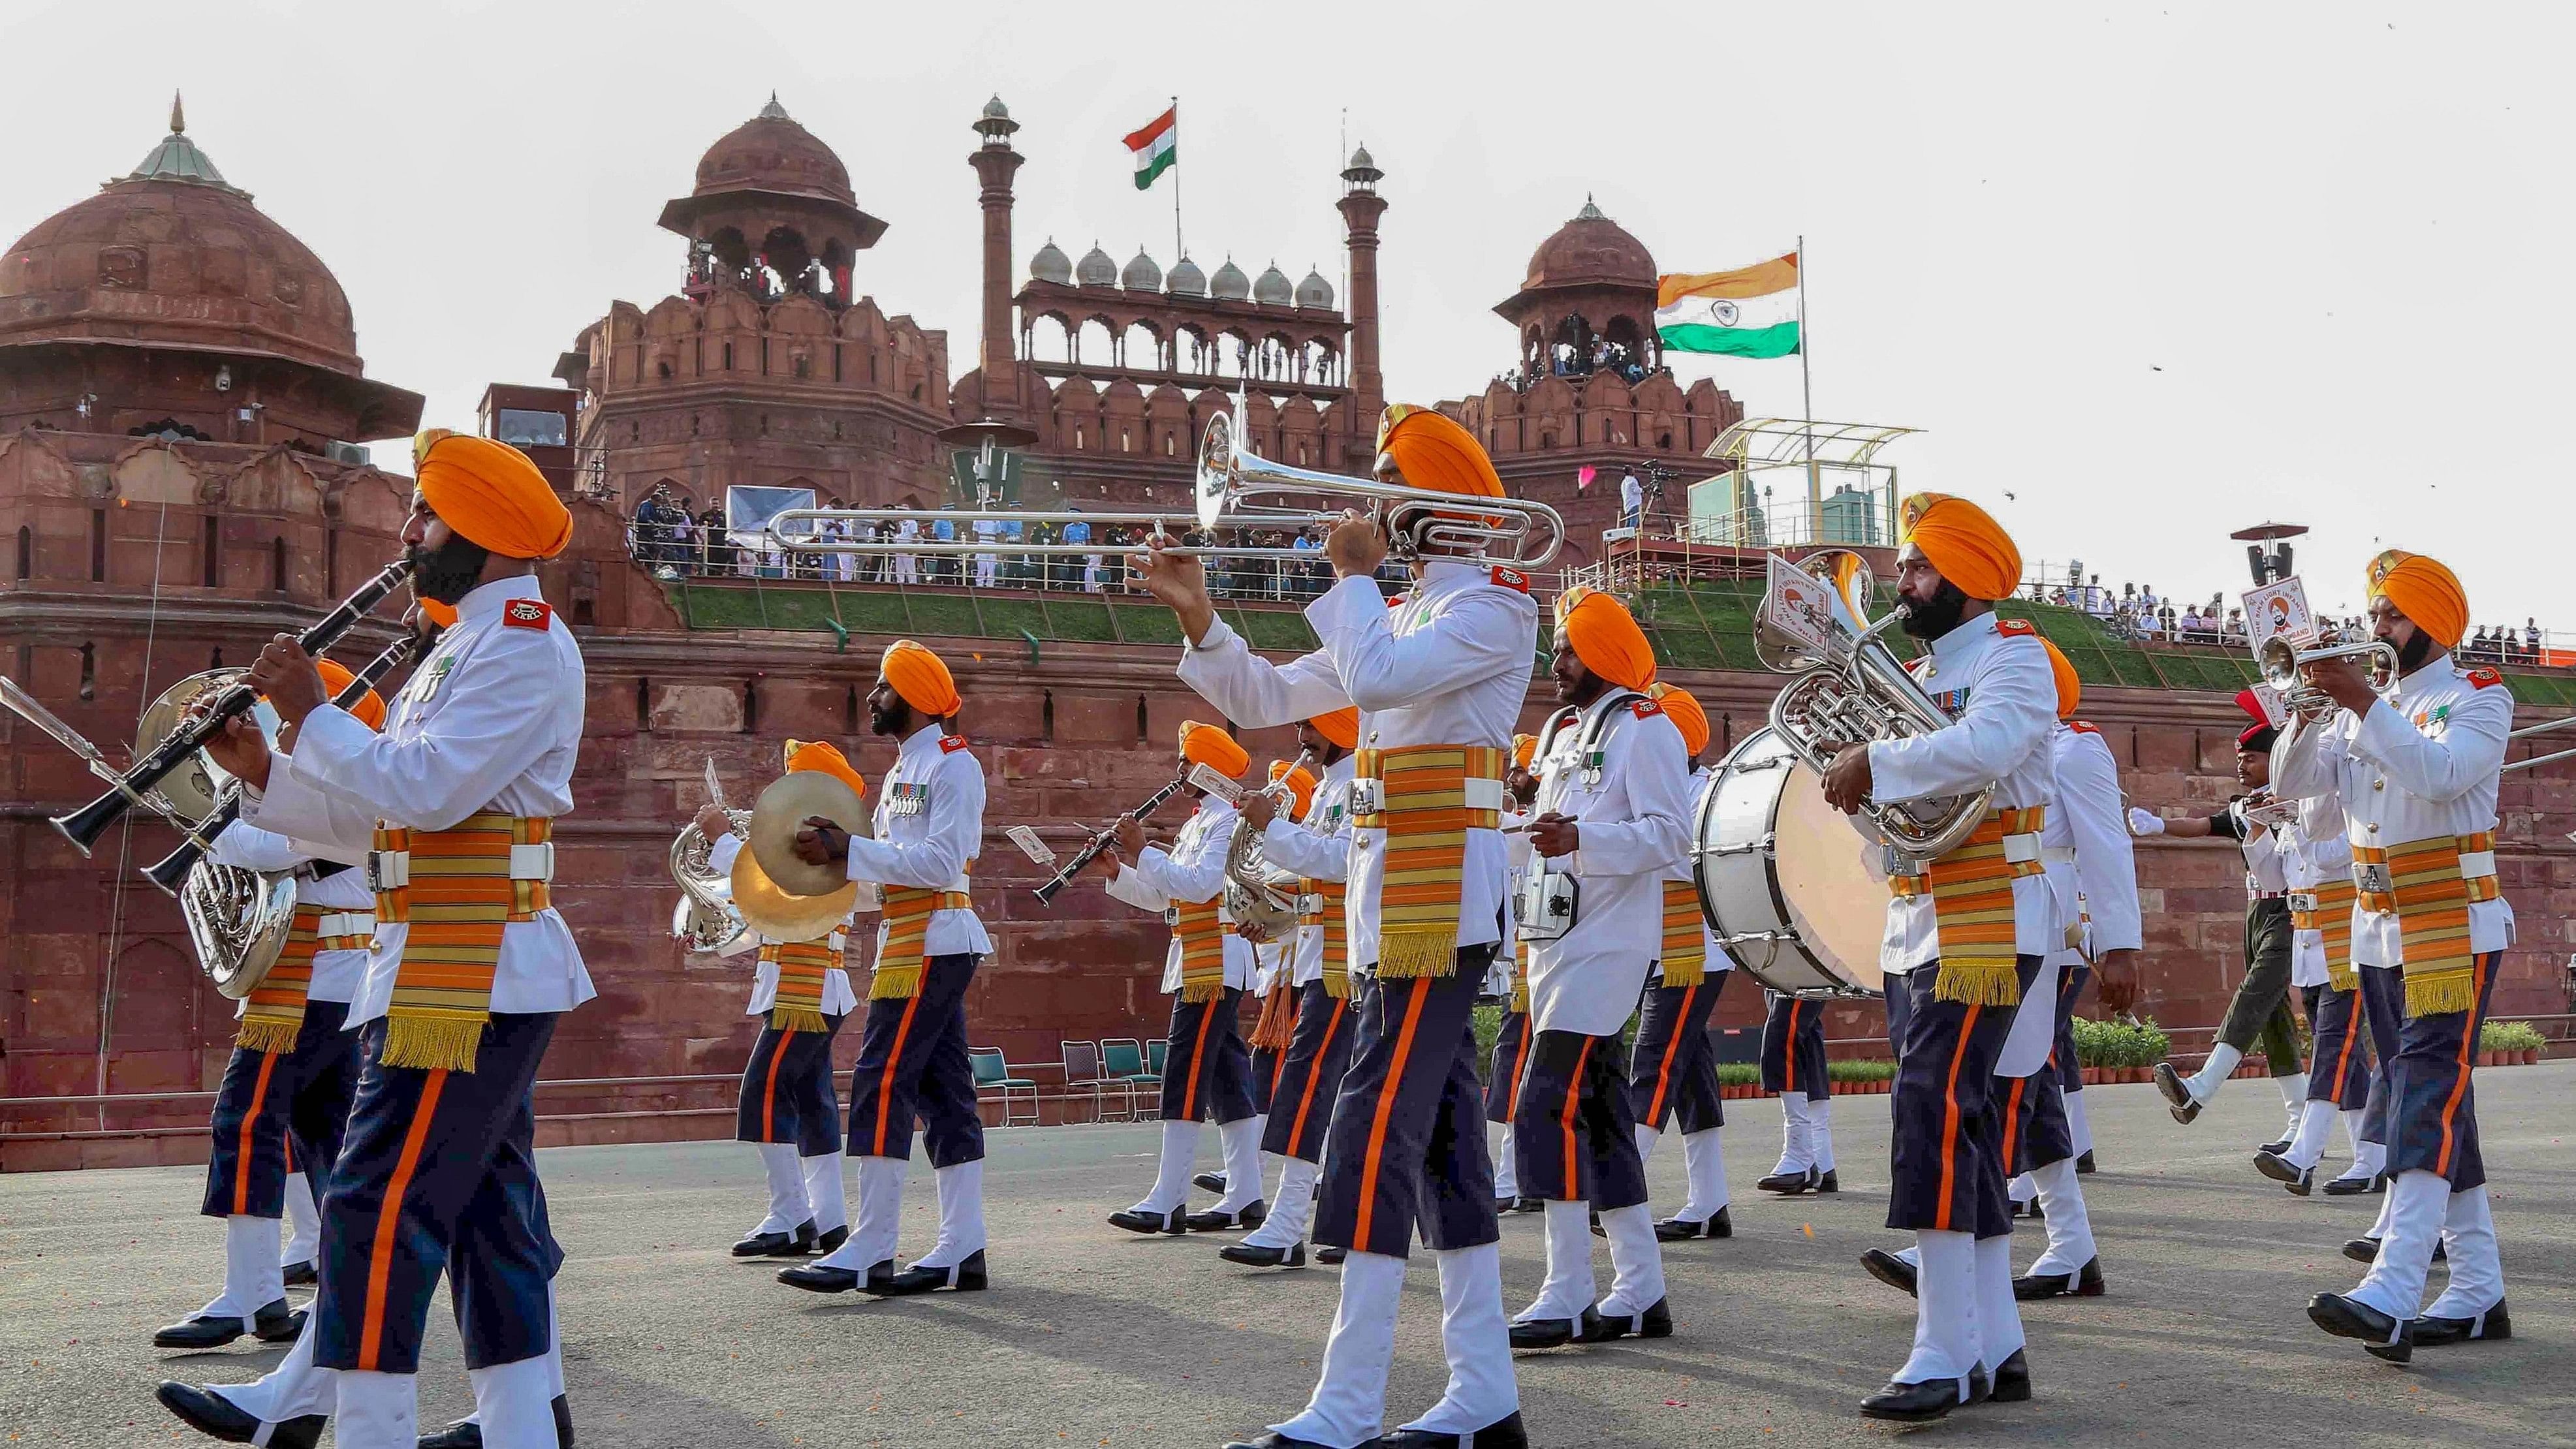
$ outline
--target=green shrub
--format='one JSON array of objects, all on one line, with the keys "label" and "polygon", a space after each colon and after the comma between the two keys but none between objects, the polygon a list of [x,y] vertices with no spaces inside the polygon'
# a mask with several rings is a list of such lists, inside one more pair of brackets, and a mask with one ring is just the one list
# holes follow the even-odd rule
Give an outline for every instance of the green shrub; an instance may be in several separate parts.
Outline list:
[{"label": "green shrub", "polygon": [[2546,1047],[2546,1037],[2526,1021],[2489,1021],[2482,1026],[2480,1036],[2480,1050],[2495,1051],[2518,1051]]},{"label": "green shrub", "polygon": [[1473,1010],[1473,1028],[1477,1045],[1476,1066],[1481,1079],[1489,1073],[1495,1044],[1498,1037],[1504,1009],[1503,1003],[1479,1003]]},{"label": "green shrub", "polygon": [[2071,1022],[2079,1066],[2099,1068],[2135,1068],[2152,1066],[2170,1053],[2170,1037],[2150,1020],[2138,1022],[2097,1021],[2078,1017]]},{"label": "green shrub", "polygon": [[1827,1067],[1829,1082],[1869,1082],[1892,1080],[1896,1073],[1896,1063],[1890,1060],[1871,1059],[1867,1060],[1828,1060]]},{"label": "green shrub", "polygon": [[1743,1062],[1739,1063],[1718,1063],[1715,1068],[1717,1080],[1721,1087],[1744,1086],[1758,1086],[1761,1078],[1760,1068],[1757,1063]]}]

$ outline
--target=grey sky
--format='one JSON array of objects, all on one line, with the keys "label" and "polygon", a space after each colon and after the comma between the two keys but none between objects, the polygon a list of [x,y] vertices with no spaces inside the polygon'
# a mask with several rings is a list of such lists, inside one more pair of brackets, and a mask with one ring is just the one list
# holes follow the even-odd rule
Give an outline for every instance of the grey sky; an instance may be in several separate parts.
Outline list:
[{"label": "grey sky", "polygon": [[[612,297],[648,304],[676,288],[684,244],[652,224],[709,142],[750,116],[771,92],[849,162],[861,206],[892,223],[857,275],[885,311],[948,329],[954,370],[974,360],[978,222],[968,123],[996,90],[1021,122],[1017,264],[1045,240],[1173,261],[1170,179],[1139,196],[1118,137],[1181,95],[1181,178],[1192,254],[1341,278],[1335,196],[1343,119],[1386,171],[1383,280],[1389,395],[1422,402],[1472,392],[1513,359],[1510,330],[1487,309],[1514,291],[1531,249],[1591,193],[1672,271],[1739,266],[1807,238],[1816,414],[1929,429],[1889,453],[1907,485],[1975,496],[2006,518],[2026,553],[2200,597],[2247,582],[2230,529],[2273,516],[2315,525],[2300,562],[2321,608],[2357,608],[2359,566],[2379,543],[2438,554],[2464,573],[2477,621],[2576,625],[2553,579],[2576,516],[2567,456],[2542,425],[2571,395],[2568,159],[2576,102],[2564,72],[2576,11],[2554,6],[1289,5],[1256,7],[568,5],[20,4],[6,25],[16,73],[0,95],[0,236],[12,237],[135,163],[160,136],[171,89],[186,89],[191,133],[234,181],[324,257],[351,295],[371,375],[428,393],[431,424],[464,425],[485,382],[534,380]],[[1796,363],[1682,359],[1764,414],[1799,412]]]}]

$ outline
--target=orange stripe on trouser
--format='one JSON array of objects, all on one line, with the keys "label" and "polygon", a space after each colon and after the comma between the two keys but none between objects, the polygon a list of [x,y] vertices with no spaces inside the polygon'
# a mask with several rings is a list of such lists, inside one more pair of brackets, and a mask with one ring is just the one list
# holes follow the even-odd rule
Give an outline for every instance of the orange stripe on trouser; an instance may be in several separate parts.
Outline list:
[{"label": "orange stripe on trouser", "polygon": [[1564,1159],[1564,1199],[1572,1200],[1580,1198],[1576,1157],[1576,1120],[1582,1099],[1583,1075],[1595,1038],[1586,1037],[1576,1059],[1567,1084],[1566,1102],[1560,1121]]},{"label": "orange stripe on trouser", "polygon": [[[1375,1105],[1359,1191],[1353,1242],[1364,1245],[1372,1241],[1371,1228],[1388,1124],[1403,1083],[1404,1072],[1431,982],[1429,978],[1413,978],[1409,983],[1410,995],[1391,1055],[1390,1065]],[[1418,1169],[1419,1163],[1406,1166]]]},{"label": "orange stripe on trouser", "polygon": [[796,1032],[793,1028],[782,1029],[772,1046],[772,1059],[765,1077],[762,1126],[762,1138],[765,1142],[775,1140],[774,1119],[776,1081],[788,1046]]},{"label": "orange stripe on trouser", "polygon": [[2436,1175],[2448,1177],[2455,1148],[2457,1113],[2469,1084],[2479,1026],[2477,1003],[2483,1000],[2487,974],[2498,953],[2480,953],[2473,958],[2472,971],[2473,994],[2470,1008],[2463,1013],[2462,1039],[2458,1052],[2458,1072],[2441,1114],[2442,1143],[2434,1169]]},{"label": "orange stripe on trouser", "polygon": [[399,1221],[409,1184],[415,1174],[448,1072],[444,1069],[431,1069],[425,1074],[423,1086],[395,1168],[386,1188],[372,1247],[361,1342],[355,1368],[374,1372],[378,1366],[393,1256],[399,1237]]},{"label": "orange stripe on trouser", "polygon": [[1184,1085],[1183,1115],[1180,1120],[1194,1122],[1198,1120],[1195,1105],[1207,1041],[1212,1029],[1207,1010],[1202,1010],[1194,1034],[1189,1069]]},{"label": "orange stripe on trouser", "polygon": [[240,1129],[233,1213],[237,1216],[247,1214],[255,1130],[278,1056],[274,1053],[263,1053],[250,1102]]},{"label": "orange stripe on trouser", "polygon": [[1956,1151],[1961,1113],[1957,1092],[1958,1080],[1966,1049],[1972,1038],[1975,1019],[1982,1007],[1971,1003],[1965,1010],[1944,1088],[1944,1122],[1941,1147],[1940,1191],[1935,1226],[1937,1230],[1949,1231],[1952,1217],[1956,1171]]},{"label": "orange stripe on trouser", "polygon": [[2027,1078],[2014,1078],[2005,1111],[2001,1144],[2001,1159],[2007,1177],[2014,1175],[2019,1121],[2019,1110],[2027,1082]]},{"label": "orange stripe on trouser", "polygon": [[2357,999],[2351,1002],[2343,1037],[2338,1051],[2329,1095],[2339,1106],[2347,1084],[2349,1068],[2358,1036],[2363,1025],[2361,1006]]},{"label": "orange stripe on trouser", "polygon": [[1783,1092],[1799,1091],[1796,1064],[1796,1048],[1800,1023],[1799,1017],[1803,1004],[1801,1000],[1793,998],[1790,1003],[1787,1029],[1784,1044]]},{"label": "orange stripe on trouser", "polygon": [[919,996],[907,1000],[881,1077],[872,1156],[886,1157],[892,1087],[919,1003]]},{"label": "orange stripe on trouser", "polygon": [[1699,986],[1685,987],[1685,993],[1677,1013],[1677,1019],[1658,1067],[1657,1082],[1646,1120],[1640,1124],[1660,1130],[1665,1103],[1678,1050],[1689,1024],[1691,1009]]},{"label": "orange stripe on trouser", "polygon": [[1316,1054],[1307,1076],[1289,1138],[1292,1145],[1303,1138],[1306,1121],[1316,1096],[1321,1075],[1320,1065],[1330,1050],[1346,1008],[1346,1001],[1335,999],[1322,1040],[1317,1044]]}]

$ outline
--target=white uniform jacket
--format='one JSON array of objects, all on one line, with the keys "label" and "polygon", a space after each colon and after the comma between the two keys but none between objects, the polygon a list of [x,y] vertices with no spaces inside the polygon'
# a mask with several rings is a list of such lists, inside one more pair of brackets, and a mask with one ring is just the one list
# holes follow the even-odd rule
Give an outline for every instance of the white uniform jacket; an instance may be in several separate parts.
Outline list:
[{"label": "white uniform jacket", "polygon": [[[1233,832],[1241,817],[1235,807],[1212,795],[1204,795],[1197,810],[1176,835],[1170,851],[1148,846],[1133,865],[1123,864],[1107,886],[1111,896],[1154,913],[1167,914],[1175,902],[1200,903],[1221,899]],[[1223,937],[1225,987],[1239,991],[1255,986],[1256,954],[1250,941],[1232,932],[1230,914],[1219,914],[1228,927]],[[1183,984],[1183,945],[1176,932],[1170,943],[1161,990],[1167,994],[1179,991]]]},{"label": "white uniform jacket", "polygon": [[[1345,578],[1304,610],[1323,647],[1281,666],[1255,654],[1221,619],[1181,658],[1178,677],[1247,729],[1286,725],[1349,706],[1360,709],[1361,746],[1387,750],[1426,745],[1488,746],[1508,752],[1538,650],[1538,607],[1523,588],[1502,581],[1511,571],[1444,561],[1429,563],[1403,605],[1390,609],[1371,578]],[[1506,842],[1497,830],[1467,831],[1458,944],[1466,946],[1502,941],[1506,908]],[[1345,909],[1354,968],[1376,965],[1384,830],[1354,829]],[[1498,790],[1491,799],[1470,798],[1471,808],[1500,808]]]},{"label": "white uniform jacket", "polygon": [[[1702,765],[1691,773],[1685,798],[1688,808],[1685,817],[1685,848],[1680,861],[1665,873],[1666,881],[1695,884],[1695,867],[1693,852],[1698,843],[1696,836],[1698,806],[1708,783],[1716,775],[1716,765]],[[1704,971],[1713,973],[1735,969],[1736,961],[1719,943],[1714,930],[1707,925],[1703,914],[1702,926],[1706,956]],[[1656,974],[1660,980],[1661,971],[1659,962]]]},{"label": "white uniform jacket", "polygon": [[[2053,800],[2042,834],[2047,873],[2061,928],[2071,936],[2088,916],[2092,928],[2087,952],[2094,958],[2111,950],[2140,949],[2143,945],[2133,846],[2126,824],[2116,762],[2100,734],[2081,722],[2060,723],[2051,738]],[[2062,949],[2055,953],[2059,964],[2072,964],[2078,953]]]},{"label": "white uniform jacket", "polygon": [[[859,1005],[846,969],[837,966],[826,969],[820,1010],[827,1015],[845,1015]],[[745,1015],[765,1015],[774,1008],[780,969],[775,961],[756,962],[754,988]],[[717,876],[727,878],[745,843],[740,836],[728,833],[711,842],[708,857],[709,867]],[[854,929],[855,917],[836,928],[831,935],[836,944],[845,946]],[[756,931],[749,933],[755,944],[769,944],[772,938]]]},{"label": "white uniform jacket", "polygon": [[[986,798],[983,768],[961,736],[946,736],[934,722],[902,740],[896,761],[879,783],[874,816],[875,838],[851,838],[846,871],[850,879],[882,885],[964,892],[969,890],[969,870],[981,847]],[[929,956],[991,953],[991,941],[972,907],[932,911],[923,947]],[[878,960],[882,960],[887,926],[881,921],[877,940]]]},{"label": "white uniform jacket", "polygon": [[[1990,611],[1970,619],[1932,643],[1929,654],[1912,666],[1915,679],[1956,722],[1929,734],[1868,744],[1873,799],[1886,802],[1968,793],[1997,783],[1989,808],[1999,810],[2045,806],[2051,800],[2051,754],[2047,745],[2055,720],[2055,675],[2036,633],[2003,634]],[[1928,894],[1890,898],[1880,966],[1888,973],[1905,973],[1939,958],[1940,949],[1933,898]],[[2014,880],[2018,954],[2044,956],[2060,942],[2051,889],[2043,874]]]},{"label": "white uniform jacket", "polygon": [[[1607,1037],[1617,1035],[1638,1005],[1650,966],[1662,955],[1663,879],[1687,850],[1690,781],[1688,752],[1678,728],[1653,702],[1626,690],[1611,690],[1578,713],[1567,711],[1535,763],[1540,780],[1535,813],[1559,812],[1577,821],[1579,849],[1565,856],[1532,860],[1532,872],[1573,875],[1578,883],[1574,919],[1564,935],[1531,941],[1530,1009],[1537,1029]],[[1597,724],[1604,727],[1588,756],[1582,745]]]},{"label": "white uniform jacket", "polygon": [[[1294,823],[1276,814],[1264,831],[1262,846],[1265,859],[1275,867],[1314,880],[1340,882],[1348,877],[1350,821],[1349,800],[1356,767],[1355,757],[1348,755],[1327,767],[1302,819]],[[1292,985],[1299,987],[1322,978],[1324,962],[1324,938],[1321,926],[1301,926],[1295,931]]]},{"label": "white uniform jacket", "polygon": [[[2298,801],[2299,819],[2284,835],[2283,869],[2296,911],[2297,897],[2328,881],[2351,881],[2352,853],[2339,800],[2332,795]],[[2322,986],[2331,980],[2322,930],[2315,929],[2294,930],[2292,985],[2299,987]]]},{"label": "white uniform jacket", "polygon": [[[285,837],[236,820],[217,835],[205,858],[216,864],[264,872],[294,872],[298,904],[318,907],[324,912],[320,936],[373,935],[375,901],[363,867],[345,867],[316,880],[309,859]],[[363,982],[370,954],[366,949],[316,951],[312,961],[307,1000],[347,1003],[353,999]],[[247,1007],[247,1000],[236,1005],[236,1017]]]},{"label": "white uniform jacket", "polygon": [[[446,830],[480,811],[560,819],[573,809],[570,782],[582,735],[586,681],[580,648],[547,606],[532,574],[484,582],[457,603],[458,622],[446,629],[392,703],[382,734],[327,702],[306,716],[293,754],[274,759],[265,791],[244,791],[243,819],[293,840],[298,852],[361,865],[367,860],[377,821],[424,831]],[[489,1006],[496,1013],[563,1012],[597,995],[571,934],[557,909],[504,926]],[[409,925],[379,922],[364,984],[352,999],[351,1028],[385,1014]],[[544,855],[529,868],[551,871],[551,845],[524,848]]]},{"label": "white uniform jacket", "polygon": [[[2431,837],[2492,832],[2497,825],[2500,772],[2512,726],[2513,698],[2498,673],[2486,668],[2463,670],[2446,654],[2400,679],[2394,699],[2377,699],[2363,715],[2339,709],[2315,724],[2295,720],[2276,742],[2272,762],[2274,790],[2285,798],[2340,797],[2352,846],[2386,848]],[[2356,903],[2353,947],[2356,964],[2387,967],[2403,964],[2397,915],[2365,911]],[[2481,954],[2506,949],[2513,941],[2514,913],[2501,896],[2469,905],[2470,949]],[[2491,851],[2462,855],[2464,874],[2493,873]]]}]

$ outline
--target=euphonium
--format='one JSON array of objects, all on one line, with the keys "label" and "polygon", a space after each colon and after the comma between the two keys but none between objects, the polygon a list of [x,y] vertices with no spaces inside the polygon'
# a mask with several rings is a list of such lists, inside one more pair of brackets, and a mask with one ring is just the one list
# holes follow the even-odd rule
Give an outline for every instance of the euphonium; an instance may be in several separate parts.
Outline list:
[{"label": "euphonium", "polygon": [[[1820,775],[1833,762],[1825,743],[1860,744],[1932,733],[1953,723],[1904,668],[1880,637],[1904,618],[1901,608],[1872,623],[1863,622],[1871,578],[1865,564],[1847,550],[1827,549],[1801,560],[1799,567],[1831,583],[1843,606],[1820,654],[1775,625],[1768,617],[1768,600],[1753,620],[1759,655],[1775,671],[1801,671],[1775,698],[1768,713],[1769,725]],[[1926,860],[1945,855],[1965,841],[1987,815],[1994,785],[1968,794],[1902,802],[1867,802],[1862,809],[1887,845],[1907,856]]]},{"label": "euphonium", "polygon": [[[729,880],[710,866],[712,843],[693,819],[677,835],[668,850],[667,866],[682,895],[674,910],[671,933],[689,953],[726,954],[743,942],[749,929],[730,899]],[[709,802],[725,811],[738,835],[749,829],[749,813],[728,807],[710,759],[705,768]]]},{"label": "euphonium", "polygon": [[[1261,939],[1276,940],[1293,930],[1299,913],[1293,878],[1284,879],[1269,867],[1262,848],[1262,834],[1238,818],[1229,842],[1224,899],[1228,913],[1238,925],[1250,925]],[[1313,751],[1302,751],[1293,766],[1276,781],[1256,792],[1284,802],[1294,795],[1287,777],[1310,766]]]}]

